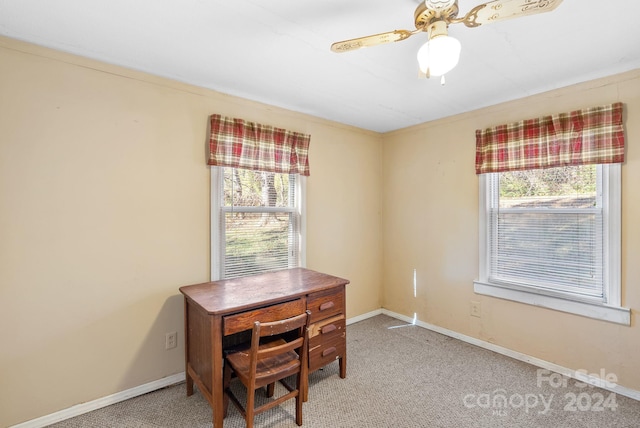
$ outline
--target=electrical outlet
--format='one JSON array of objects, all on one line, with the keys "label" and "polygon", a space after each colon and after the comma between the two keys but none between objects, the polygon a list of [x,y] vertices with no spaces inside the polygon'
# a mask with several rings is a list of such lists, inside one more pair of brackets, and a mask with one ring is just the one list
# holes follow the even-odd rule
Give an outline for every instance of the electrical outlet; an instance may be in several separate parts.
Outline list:
[{"label": "electrical outlet", "polygon": [[168,350],[177,347],[177,332],[167,332],[165,336],[165,349]]},{"label": "electrical outlet", "polygon": [[470,315],[476,317],[481,317],[481,303],[477,301],[471,301],[470,310]]}]

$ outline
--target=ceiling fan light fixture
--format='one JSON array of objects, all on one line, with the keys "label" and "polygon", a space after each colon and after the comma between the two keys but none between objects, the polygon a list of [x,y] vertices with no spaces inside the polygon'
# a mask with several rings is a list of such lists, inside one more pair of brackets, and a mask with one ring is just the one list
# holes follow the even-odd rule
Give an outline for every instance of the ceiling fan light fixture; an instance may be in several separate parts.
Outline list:
[{"label": "ceiling fan light fixture", "polygon": [[421,47],[417,55],[420,71],[419,77],[442,76],[458,64],[461,48],[460,42],[453,38],[448,36],[448,24],[463,23],[467,28],[472,28],[498,21],[546,12],[554,10],[563,0],[489,0],[485,3],[477,5],[462,17],[458,18],[459,9],[457,0],[422,0],[415,10],[414,15],[415,30],[397,30],[336,42],[331,45],[331,50],[335,52],[344,52],[366,47],[401,41],[419,33],[428,32],[428,42]]},{"label": "ceiling fan light fixture", "polygon": [[420,70],[428,76],[441,76],[453,69],[458,63],[461,50],[461,43],[456,39],[446,35],[442,35],[431,39],[420,48],[417,54],[418,61]]}]

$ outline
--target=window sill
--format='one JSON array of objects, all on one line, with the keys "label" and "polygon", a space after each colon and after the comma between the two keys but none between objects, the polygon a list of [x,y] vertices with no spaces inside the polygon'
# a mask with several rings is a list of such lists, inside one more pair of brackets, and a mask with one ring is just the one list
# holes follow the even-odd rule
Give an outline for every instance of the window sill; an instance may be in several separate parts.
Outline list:
[{"label": "window sill", "polygon": [[483,282],[474,281],[474,292],[480,294],[537,306],[605,321],[623,325],[630,326],[631,318],[631,311],[627,308],[578,302],[532,292],[517,290]]}]

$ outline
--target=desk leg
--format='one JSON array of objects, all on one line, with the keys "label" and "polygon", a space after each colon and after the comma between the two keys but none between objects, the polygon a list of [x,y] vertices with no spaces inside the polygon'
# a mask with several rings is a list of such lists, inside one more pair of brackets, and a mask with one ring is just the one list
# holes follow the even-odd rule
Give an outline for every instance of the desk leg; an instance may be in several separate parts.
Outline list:
[{"label": "desk leg", "polygon": [[222,336],[222,325],[220,316],[214,316],[212,319],[211,332],[212,354],[212,388],[213,412],[213,428],[223,428],[224,414],[223,366]]},{"label": "desk leg", "polygon": [[186,392],[187,396],[191,396],[194,392],[193,383],[193,378],[189,374],[189,364],[190,360],[189,349],[189,326],[188,307],[188,303],[186,297],[184,299],[184,330],[185,352],[185,363],[186,385]]},{"label": "desk leg", "polygon": [[193,380],[187,373],[186,375],[186,395],[189,396],[193,395],[194,391],[194,389],[193,384],[194,386]]},{"label": "desk leg", "polygon": [[[339,359],[339,374],[342,379],[346,378],[346,367],[347,361],[346,340],[346,332],[345,330],[344,340],[345,346],[343,354]],[[343,313],[346,313],[346,308],[343,307]]]}]

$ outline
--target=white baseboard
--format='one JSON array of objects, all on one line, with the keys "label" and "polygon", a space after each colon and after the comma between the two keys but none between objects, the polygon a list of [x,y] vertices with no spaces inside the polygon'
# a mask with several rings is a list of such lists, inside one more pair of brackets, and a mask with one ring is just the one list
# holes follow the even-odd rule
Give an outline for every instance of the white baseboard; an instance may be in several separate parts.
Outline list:
[{"label": "white baseboard", "polygon": [[346,322],[347,325],[355,323],[378,315],[383,314],[383,309],[379,309],[372,311],[358,316],[347,319]]},{"label": "white baseboard", "polygon": [[618,385],[610,387],[604,382],[600,378],[582,373],[523,353],[506,348],[469,336],[438,326],[427,323],[384,309],[380,313],[433,331],[483,348],[533,365],[580,381],[592,385],[596,385],[604,389],[638,401],[640,401],[640,391]]},{"label": "white baseboard", "polygon": [[185,373],[182,372],[123,391],[85,403],[79,404],[57,412],[13,426],[12,428],[40,428],[77,416],[138,396],[169,386],[185,381]]},{"label": "white baseboard", "polygon": [[[185,372],[176,374],[98,399],[85,403],[79,404],[57,412],[16,425],[10,428],[41,428],[95,410],[181,382],[185,381]],[[515,351],[438,326],[427,323],[384,309],[378,309],[346,320],[346,325],[352,324],[382,314],[428,329],[495,352],[572,378],[576,378],[576,371]],[[635,390],[618,385],[610,388],[603,384],[602,388],[627,397],[640,401],[640,391]],[[600,386],[600,379],[589,376],[584,376],[577,380]]]}]

